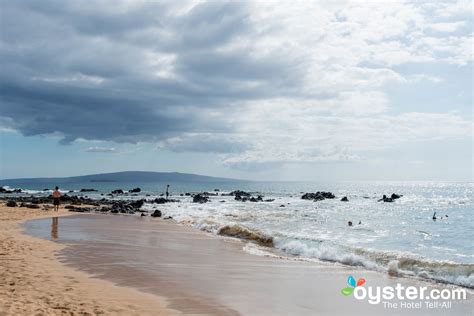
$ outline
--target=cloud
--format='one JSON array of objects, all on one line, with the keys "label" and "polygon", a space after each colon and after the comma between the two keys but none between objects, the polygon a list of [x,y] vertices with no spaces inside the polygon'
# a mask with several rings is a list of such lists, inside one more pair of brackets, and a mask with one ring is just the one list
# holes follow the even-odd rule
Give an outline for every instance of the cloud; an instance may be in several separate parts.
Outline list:
[{"label": "cloud", "polygon": [[116,153],[119,151],[115,148],[111,147],[100,147],[94,146],[96,147],[89,147],[83,151],[86,151],[84,152],[101,153]]},{"label": "cloud", "polygon": [[[454,65],[467,68],[472,64],[470,18],[462,12],[471,5],[462,1],[450,7],[440,3],[392,2],[382,5],[375,3],[341,2],[324,4],[317,2],[272,3],[262,2],[193,2],[103,1],[88,9],[81,1],[20,1],[7,1],[2,4],[2,33],[0,48],[2,72],[0,76],[0,123],[3,130],[15,130],[25,135],[62,135],[64,145],[79,140],[125,143],[151,142],[173,151],[208,152],[219,154],[226,164],[285,161],[303,162],[360,159],[360,151],[377,149],[388,141],[393,145],[405,140],[441,137],[463,137],[452,124],[458,124],[463,133],[470,120],[451,113],[451,108],[440,114],[398,111],[391,100],[390,88],[423,82],[443,83],[445,78],[422,71],[404,72],[403,68],[412,65]],[[111,148],[90,147],[87,151],[102,152]],[[416,129],[406,125],[416,120]]]}]

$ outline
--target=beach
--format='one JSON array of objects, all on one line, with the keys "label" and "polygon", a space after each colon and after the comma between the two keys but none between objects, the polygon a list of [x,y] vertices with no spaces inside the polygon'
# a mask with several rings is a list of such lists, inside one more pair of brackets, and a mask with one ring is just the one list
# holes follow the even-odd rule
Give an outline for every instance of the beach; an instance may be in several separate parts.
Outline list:
[{"label": "beach", "polygon": [[2,203],[0,210],[0,315],[177,315],[177,312],[166,308],[166,303],[164,299],[142,293],[130,288],[118,287],[110,282],[91,278],[89,275],[66,266],[58,261],[56,255],[64,246],[53,242],[31,237],[22,233],[20,224],[29,219],[45,218],[71,215],[63,208],[57,213],[40,209],[16,208],[7,207]]},{"label": "beach", "polygon": [[[349,275],[366,279],[368,284],[380,286],[423,286],[433,289],[457,288],[452,286],[406,278],[399,278],[357,267],[286,259],[274,256],[252,254],[243,250],[254,244],[232,238],[217,236],[161,219],[123,215],[108,215],[82,214],[63,217],[72,214],[62,209],[59,214],[39,209],[9,208],[1,206],[1,253],[5,268],[2,274],[0,292],[0,311],[7,315],[22,315],[41,314],[46,315],[81,314],[164,315],[180,313],[206,315],[305,315],[322,314],[345,315],[363,314],[374,315],[386,314],[397,315],[466,315],[471,313],[473,295],[469,291],[467,300],[455,301],[450,309],[407,308],[400,310],[372,304],[341,295],[341,289],[345,287]],[[25,232],[40,238],[28,236]]]}]

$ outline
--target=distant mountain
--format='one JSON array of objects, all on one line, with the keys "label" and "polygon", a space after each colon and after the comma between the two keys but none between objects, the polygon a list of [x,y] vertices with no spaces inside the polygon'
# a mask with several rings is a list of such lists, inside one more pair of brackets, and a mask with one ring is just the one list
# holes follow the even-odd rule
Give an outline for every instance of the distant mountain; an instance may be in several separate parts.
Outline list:
[{"label": "distant mountain", "polygon": [[212,182],[234,182],[245,181],[236,179],[213,177],[193,174],[173,172],[157,172],[135,171],[123,171],[125,172],[120,172],[88,175],[68,177],[36,178],[6,179],[0,180],[0,183],[4,184],[25,183],[25,182],[32,183],[36,182],[40,183],[51,182],[72,183],[85,182],[195,182],[199,183]]}]

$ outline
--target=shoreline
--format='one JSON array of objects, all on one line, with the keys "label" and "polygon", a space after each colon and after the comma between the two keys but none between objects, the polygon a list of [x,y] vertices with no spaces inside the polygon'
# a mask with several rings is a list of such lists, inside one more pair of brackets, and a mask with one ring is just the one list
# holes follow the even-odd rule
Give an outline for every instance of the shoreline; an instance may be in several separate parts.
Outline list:
[{"label": "shoreline", "polygon": [[45,218],[69,216],[73,215],[62,207],[58,213],[51,211],[14,207],[7,207],[2,203],[0,207],[0,260],[3,268],[0,272],[0,315],[32,315],[36,314],[59,315],[99,315],[103,314],[126,315],[178,315],[178,311],[167,308],[167,302],[165,298],[141,292],[132,288],[120,287],[109,281],[94,278],[90,275],[67,266],[58,260],[57,253],[67,246],[58,243],[30,236],[22,231],[21,224],[28,220]]},{"label": "shoreline", "polygon": [[[258,256],[247,253],[242,249],[244,242],[206,233],[191,227],[184,226],[156,219],[127,216],[116,216],[112,222],[109,215],[90,214],[70,217],[61,223],[62,227],[61,233],[80,227],[87,227],[87,233],[93,234],[99,231],[102,236],[119,231],[119,238],[108,239],[103,245],[94,246],[81,244],[70,244],[68,238],[62,241],[70,246],[61,253],[61,261],[72,267],[109,281],[162,297],[166,297],[171,306],[179,310],[196,314],[229,315],[241,314],[246,315],[305,315],[313,313],[334,313],[336,307],[338,314],[349,314],[349,309],[373,315],[383,312],[390,314],[401,314],[396,310],[388,310],[362,302],[358,302],[341,296],[340,291],[349,274],[362,276],[374,284],[384,286],[395,286],[398,282],[407,285],[442,289],[458,287],[431,283],[416,279],[392,277],[388,275],[358,267],[352,267],[296,261]],[[468,302],[458,302],[451,313],[464,315],[472,301],[472,293],[468,292]],[[416,311],[418,315],[444,314],[443,310],[432,310],[423,309]],[[140,240],[151,240],[151,244],[139,245]],[[306,304],[309,309],[305,312],[298,308]],[[281,304],[280,309],[272,310],[275,304]],[[123,239],[126,243],[121,243],[116,239]],[[231,280],[231,288],[225,284]],[[147,269],[141,269],[139,265],[144,265]],[[278,289],[284,283],[286,288]],[[315,305],[314,297],[319,298]],[[311,298],[305,297],[311,292]],[[46,222],[47,228],[52,224]],[[138,235],[139,239],[132,239]],[[132,262],[132,266],[125,263]],[[119,266],[114,263],[121,262]]]}]

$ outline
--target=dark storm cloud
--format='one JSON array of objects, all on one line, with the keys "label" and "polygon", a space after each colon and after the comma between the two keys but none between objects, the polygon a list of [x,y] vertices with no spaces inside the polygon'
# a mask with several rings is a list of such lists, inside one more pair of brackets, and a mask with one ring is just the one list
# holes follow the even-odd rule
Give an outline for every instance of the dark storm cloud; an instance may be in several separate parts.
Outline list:
[{"label": "dark storm cloud", "polygon": [[[299,81],[300,74],[290,66],[291,61],[280,59],[259,59],[242,49],[223,51],[217,49],[239,37],[245,37],[255,32],[249,18],[247,4],[230,2],[198,4],[186,12],[175,3],[148,3],[141,5],[130,3],[126,10],[112,1],[90,3],[82,1],[3,1],[2,5],[0,58],[2,71],[0,75],[1,93],[0,114],[3,122],[11,122],[6,127],[16,129],[26,136],[58,133],[64,137],[63,143],[67,143],[79,138],[123,142],[156,141],[184,133],[227,132],[233,128],[223,120],[208,120],[207,113],[217,108],[224,109],[234,102],[286,95]],[[169,75],[156,76],[155,72],[165,69],[170,66]],[[149,60],[156,57],[159,64],[155,67]],[[257,81],[259,85],[254,87],[245,83]]]}]

